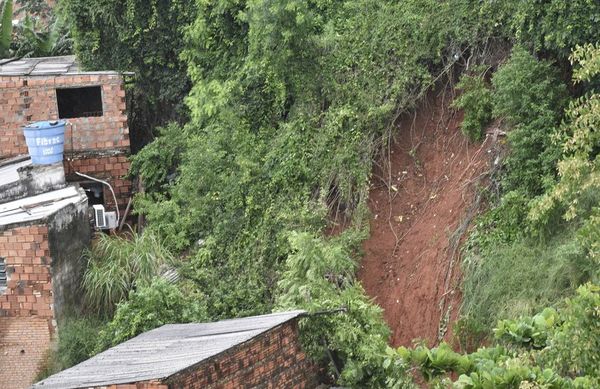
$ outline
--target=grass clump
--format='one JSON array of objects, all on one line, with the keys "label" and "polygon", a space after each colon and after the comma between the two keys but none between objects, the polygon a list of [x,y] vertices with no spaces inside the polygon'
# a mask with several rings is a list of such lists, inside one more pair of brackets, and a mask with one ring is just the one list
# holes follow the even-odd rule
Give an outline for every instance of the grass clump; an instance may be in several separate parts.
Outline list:
[{"label": "grass clump", "polygon": [[476,325],[491,328],[501,318],[514,318],[524,315],[530,315],[544,307],[555,305],[565,296],[574,292],[577,287],[591,278],[594,270],[593,263],[587,258],[585,250],[577,241],[572,231],[565,235],[556,237],[547,242],[535,242],[531,239],[524,238],[515,242],[502,244],[482,253],[469,253],[463,265],[467,276],[464,281],[463,290],[464,296],[463,315],[472,320],[471,327]]}]

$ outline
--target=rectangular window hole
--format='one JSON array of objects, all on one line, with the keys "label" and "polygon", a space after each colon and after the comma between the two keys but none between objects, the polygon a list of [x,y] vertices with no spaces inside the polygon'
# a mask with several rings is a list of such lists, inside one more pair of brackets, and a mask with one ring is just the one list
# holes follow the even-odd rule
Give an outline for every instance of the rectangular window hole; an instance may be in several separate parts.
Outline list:
[{"label": "rectangular window hole", "polygon": [[103,115],[102,100],[102,92],[100,86],[90,86],[92,87],[70,88],[57,88],[56,91],[59,115],[60,119],[87,117],[98,117]]},{"label": "rectangular window hole", "polygon": [[80,181],[79,184],[84,190],[88,198],[88,206],[97,205],[104,205],[104,188],[102,184],[96,182],[90,181]]}]

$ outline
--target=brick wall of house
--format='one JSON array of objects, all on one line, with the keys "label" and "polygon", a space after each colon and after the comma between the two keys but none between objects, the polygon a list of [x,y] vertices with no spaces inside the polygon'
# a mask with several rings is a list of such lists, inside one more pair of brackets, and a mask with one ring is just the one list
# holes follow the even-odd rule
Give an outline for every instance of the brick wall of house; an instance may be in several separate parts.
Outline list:
[{"label": "brick wall of house", "polygon": [[6,290],[0,293],[0,367],[0,382],[3,389],[22,389],[32,383],[48,349],[55,330],[55,323],[52,310],[53,300],[50,267],[50,260],[48,236],[48,226],[34,225],[0,231],[0,256],[4,258],[8,277]]},{"label": "brick wall of house", "polygon": [[300,346],[296,321],[289,321],[245,343],[231,349],[214,358],[179,373],[164,382],[171,388],[178,388],[193,389],[197,388],[216,389],[224,389],[245,387],[250,388],[315,388],[315,370]]},{"label": "brick wall of house", "polygon": [[47,351],[51,346],[51,333],[46,319],[37,317],[0,317],[0,386],[4,389],[24,389],[29,387],[33,382],[38,372],[40,366],[45,360]]},{"label": "brick wall of house", "polygon": [[67,119],[68,123],[65,135],[65,151],[84,151],[114,149],[129,150],[129,131],[127,123],[125,93],[122,76],[112,74],[86,74],[51,76],[0,76],[0,159],[28,153],[22,130],[23,125],[33,121],[54,120],[59,119],[58,106],[56,95],[56,88],[66,88],[92,86],[102,86],[103,115],[99,117],[90,117]]},{"label": "brick wall of house", "polygon": [[97,389],[170,389],[168,385],[157,382],[137,382],[139,383],[127,384],[122,384],[112,385],[100,387]]},{"label": "brick wall of house", "polygon": [[[125,213],[124,212],[132,192],[132,182],[126,178],[130,165],[128,157],[124,154],[97,154],[77,155],[72,160],[69,155],[64,163],[66,179],[71,182],[78,181],[85,181],[85,179],[78,176],[74,173],[76,171],[109,182],[113,188],[121,214]],[[107,211],[111,211],[114,206],[114,201],[112,195],[107,188],[104,192],[104,198]]]},{"label": "brick wall of house", "polygon": [[[65,88],[95,86],[101,86],[102,92],[103,115],[99,117],[89,117],[66,119],[68,123],[65,132],[65,169],[68,181],[75,182],[83,180],[73,174],[74,170],[107,180],[113,187],[117,195],[120,211],[124,211],[131,193],[131,182],[124,178],[129,168],[127,157],[130,151],[129,132],[127,121],[125,93],[122,77],[116,73],[98,74],[89,74],[49,76],[0,76],[0,160],[6,158],[28,153],[22,129],[23,125],[33,121],[54,120],[59,118],[56,88]],[[105,198],[108,208],[115,202],[109,194]]]}]

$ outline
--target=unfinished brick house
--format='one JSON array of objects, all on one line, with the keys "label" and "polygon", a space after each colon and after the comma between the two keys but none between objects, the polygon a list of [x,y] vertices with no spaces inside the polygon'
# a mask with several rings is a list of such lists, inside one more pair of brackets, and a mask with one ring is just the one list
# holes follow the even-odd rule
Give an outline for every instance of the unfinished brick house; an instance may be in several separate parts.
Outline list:
[{"label": "unfinished brick house", "polygon": [[41,389],[99,388],[114,389],[237,388],[313,388],[317,385],[315,370],[301,349],[298,338],[297,320],[306,313],[300,310],[259,316],[208,323],[172,324],[149,331],[104,352],[82,363],[35,384],[32,388]]},{"label": "unfinished brick house", "polygon": [[112,196],[106,195],[103,185],[80,177],[75,172],[86,174],[109,182],[115,190],[119,208],[123,211],[131,195],[131,182],[124,178],[129,168],[128,156],[130,149],[123,74],[111,71],[95,72],[81,72],[73,56],[35,58],[16,60],[0,60],[0,160],[26,154],[27,148],[21,127],[31,122],[63,119],[68,122],[65,137],[65,157],[64,164],[67,182],[78,182],[87,192],[91,204],[104,204],[108,209],[115,206]]},{"label": "unfinished brick house", "polygon": [[80,293],[79,286],[84,268],[81,259],[82,250],[89,245],[91,233],[88,216],[87,196],[83,190],[75,185],[66,185],[62,163],[33,167],[29,158],[0,163],[0,386],[4,389],[21,389],[29,387],[34,381],[55,336],[57,324],[62,318],[66,308],[78,306]]}]

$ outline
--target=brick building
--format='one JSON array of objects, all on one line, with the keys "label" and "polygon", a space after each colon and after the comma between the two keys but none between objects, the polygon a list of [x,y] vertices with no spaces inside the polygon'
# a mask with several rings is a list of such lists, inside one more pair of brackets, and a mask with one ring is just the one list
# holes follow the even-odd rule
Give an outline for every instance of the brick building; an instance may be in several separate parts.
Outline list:
[{"label": "brick building", "polygon": [[317,387],[315,369],[301,349],[298,338],[297,319],[304,315],[304,311],[294,311],[208,323],[198,323],[166,325],[147,332],[95,356],[84,362],[35,384],[32,388],[41,389],[97,388],[118,389],[231,388],[312,388]]},{"label": "brick building", "polygon": [[0,163],[0,386],[4,389],[24,389],[33,383],[55,336],[57,321],[61,321],[66,308],[78,305],[80,292],[78,288],[84,268],[81,259],[82,250],[89,245],[91,235],[87,210],[87,195],[78,186],[66,184],[62,164],[39,166],[32,166],[29,158]]},{"label": "brick building", "polygon": [[124,178],[129,168],[128,156],[130,149],[123,74],[111,71],[95,72],[84,72],[80,70],[73,56],[35,58],[16,60],[0,60],[0,160],[26,154],[27,148],[21,127],[31,122],[63,119],[67,121],[65,137],[65,157],[64,164],[67,181],[78,183],[87,191],[91,204],[104,204],[109,209],[114,207],[112,196],[104,193],[105,189],[101,184],[78,176],[75,172],[86,174],[109,182],[115,190],[119,208],[123,211],[131,195],[131,182]]}]

